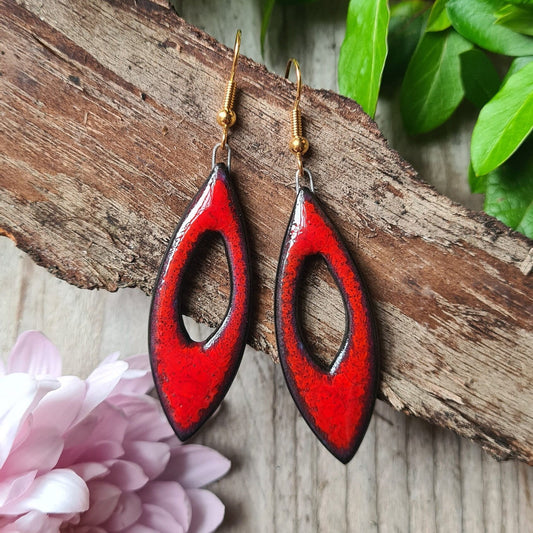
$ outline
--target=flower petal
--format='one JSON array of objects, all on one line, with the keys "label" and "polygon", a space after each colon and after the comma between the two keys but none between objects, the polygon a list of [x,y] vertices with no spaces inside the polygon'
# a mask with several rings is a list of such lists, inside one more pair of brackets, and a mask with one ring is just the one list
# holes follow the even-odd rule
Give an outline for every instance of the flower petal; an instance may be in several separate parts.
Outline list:
[{"label": "flower petal", "polygon": [[119,393],[124,394],[144,394],[153,389],[154,384],[147,354],[142,354],[140,355],[132,356],[125,359],[129,367],[113,392],[113,394]]},{"label": "flower petal", "polygon": [[170,457],[170,452],[169,447],[166,443],[160,442],[136,441],[128,441],[124,442],[124,451],[125,449],[124,459],[135,462],[140,465],[146,474],[150,479],[154,479],[162,473],[167,465]]},{"label": "flower petal", "polygon": [[86,511],[89,505],[89,492],[86,484],[81,478],[69,469],[57,469],[37,477],[29,489],[16,500],[10,502],[1,509],[4,514],[13,515],[22,514],[34,510],[46,513],[76,513]]},{"label": "flower petal", "polygon": [[18,373],[4,375],[0,379],[0,430],[2,437],[0,440],[0,468],[2,467],[11,450],[19,429],[25,421],[28,414],[44,395],[56,388],[60,384],[55,380],[37,380],[28,374]]},{"label": "flower petal", "polygon": [[62,376],[58,378],[60,386],[55,390],[49,393],[39,402],[34,411],[34,427],[40,427],[44,426],[55,427],[61,436],[71,425],[78,415],[85,397],[87,389],[85,382],[75,376]]},{"label": "flower petal", "polygon": [[110,354],[103,359],[98,366],[101,366],[112,363],[118,360],[120,356],[120,352],[118,351]]},{"label": "flower petal", "polygon": [[159,531],[144,525],[140,524],[137,523],[128,528],[124,530],[123,529],[123,533],[162,533]]},{"label": "flower petal", "polygon": [[180,524],[175,521],[172,515],[162,508],[154,504],[143,504],[143,513],[140,519],[141,523],[150,527],[159,532],[167,532],[184,533],[185,531]]},{"label": "flower petal", "polygon": [[222,523],[224,516],[225,508],[221,501],[212,492],[202,489],[188,489],[187,493],[191,502],[192,508],[192,521],[188,533],[212,533]]},{"label": "flower petal", "polygon": [[159,402],[150,396],[142,395],[136,396],[120,394],[112,397],[113,405],[122,409],[130,422],[127,433],[127,439],[139,441],[142,440],[157,441],[175,435],[163,412]]},{"label": "flower petal", "polygon": [[5,462],[2,468],[2,475],[9,476],[20,474],[29,470],[36,470],[40,473],[44,473],[54,468],[63,450],[63,440],[54,428],[49,428],[45,427],[36,429],[32,428],[28,436],[18,447],[14,447]]},{"label": "flower petal", "polygon": [[103,401],[87,416],[70,428],[64,437],[65,441],[65,450],[59,462],[59,466],[69,466],[77,462],[95,462],[117,458],[124,453],[122,444],[129,423],[122,410],[112,405],[107,401]]},{"label": "flower petal", "polygon": [[106,399],[117,385],[128,366],[125,361],[115,361],[115,362],[99,366],[90,374],[86,381],[87,385],[87,393],[78,417],[77,421],[81,420],[97,406]]},{"label": "flower petal", "polygon": [[[25,473],[24,474],[3,479],[0,483],[0,509],[7,501],[16,499],[25,492],[26,492],[33,482],[37,474],[37,470],[33,470]],[[2,471],[2,477],[4,474]]]},{"label": "flower petal", "polygon": [[86,482],[105,476],[109,472],[109,468],[103,464],[99,462],[85,462],[74,465],[73,464],[70,468]]},{"label": "flower petal", "polygon": [[[113,460],[123,455],[124,451],[121,443],[116,441],[100,441],[99,443],[87,445],[81,449],[72,450],[73,454],[77,461],[82,462],[96,462]],[[60,460],[61,466],[69,466],[67,461],[65,459],[66,454],[63,454]]]},{"label": "flower petal", "polygon": [[107,463],[110,469],[110,472],[105,480],[119,487],[124,491],[135,491],[141,488],[148,482],[148,478],[141,467],[141,466],[133,462],[117,459]]},{"label": "flower petal", "polygon": [[38,331],[24,331],[18,338],[9,356],[8,363],[8,372],[12,373],[17,372],[24,372],[34,376],[41,376],[46,375],[57,377],[61,375],[62,366],[61,357],[57,349],[45,335]]},{"label": "flower petal", "polygon": [[[97,406],[90,415],[81,422],[83,425],[88,418],[90,420],[89,425],[95,424],[91,431],[90,436],[92,442],[97,442],[101,440],[111,440],[121,442],[124,440],[126,433],[131,422],[128,418],[126,413],[119,407],[106,400]],[[77,425],[72,429],[73,433],[78,431]]]},{"label": "flower petal", "polygon": [[0,530],[4,533],[59,533],[59,528],[61,521],[55,518],[50,517],[44,513],[36,511],[31,511],[18,518],[8,526],[5,526]]},{"label": "flower petal", "polygon": [[228,472],[231,462],[226,458],[216,451],[205,446],[194,444],[186,444],[188,445],[173,446],[171,450],[171,458],[168,465],[160,479],[171,480],[176,480],[185,488],[199,488],[218,479]]},{"label": "flower petal", "polygon": [[108,520],[115,510],[119,501],[122,491],[115,485],[102,481],[96,480],[88,484],[90,495],[90,504],[89,508],[81,517],[80,525],[98,526]]},{"label": "flower petal", "polygon": [[148,353],[142,353],[144,354],[139,354],[127,357],[125,360],[128,364],[130,369],[132,369],[151,372],[151,368]]},{"label": "flower petal", "polygon": [[144,505],[147,503],[157,505],[163,508],[172,515],[177,522],[182,526],[185,531],[188,531],[191,522],[192,514],[192,507],[188,496],[185,490],[176,481],[155,481],[147,484],[139,493]]},{"label": "flower petal", "polygon": [[112,515],[102,526],[104,528],[109,532],[121,531],[137,522],[142,514],[142,505],[140,497],[136,493],[132,492],[125,493],[123,492],[120,497],[114,513]]}]

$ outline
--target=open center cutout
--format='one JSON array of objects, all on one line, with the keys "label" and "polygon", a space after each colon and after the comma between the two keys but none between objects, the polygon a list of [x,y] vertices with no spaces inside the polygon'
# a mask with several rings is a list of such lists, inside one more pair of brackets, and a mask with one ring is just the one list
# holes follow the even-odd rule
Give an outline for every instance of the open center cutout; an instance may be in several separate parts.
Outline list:
[{"label": "open center cutout", "polygon": [[[205,341],[213,331],[219,328],[227,312],[230,303],[231,283],[228,260],[223,237],[217,232],[209,231],[204,233],[199,240],[189,261],[183,278],[180,297],[182,302],[182,312],[203,324],[199,325],[190,320],[184,320],[186,330],[193,341]],[[207,324],[209,328],[203,325]]]},{"label": "open center cutout", "polygon": [[323,257],[319,255],[313,255],[306,258],[303,267],[299,286],[297,290],[297,306],[299,322],[303,339],[309,354],[320,367],[329,370],[333,364],[344,339],[346,328],[346,311],[342,295],[336,282],[332,276]]}]

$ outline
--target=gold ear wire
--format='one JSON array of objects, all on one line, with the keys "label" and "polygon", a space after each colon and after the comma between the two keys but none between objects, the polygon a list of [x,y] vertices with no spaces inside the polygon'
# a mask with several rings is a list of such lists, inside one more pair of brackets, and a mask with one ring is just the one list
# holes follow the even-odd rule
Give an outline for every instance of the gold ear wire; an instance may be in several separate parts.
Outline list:
[{"label": "gold ear wire", "polygon": [[301,72],[300,67],[298,61],[294,58],[290,58],[287,63],[285,74],[285,78],[289,77],[291,66],[294,65],[296,74],[297,91],[295,99],[295,105],[294,103],[295,109],[299,107],[300,98],[301,94]]},{"label": "gold ear wire", "polygon": [[225,148],[227,144],[228,130],[236,123],[236,114],[233,110],[236,88],[235,79],[235,74],[240,51],[241,37],[242,33],[240,29],[236,33],[232,66],[229,81],[227,82],[225,95],[222,108],[217,115],[217,122],[222,127],[223,131],[221,143],[221,147]]},{"label": "gold ear wire", "polygon": [[241,38],[242,32],[239,28],[236,33],[235,41],[234,46],[234,55],[232,65],[231,75],[231,79],[234,79],[234,77],[238,60],[240,51]]},{"label": "gold ear wire", "polygon": [[296,91],[296,95],[293,108],[291,112],[291,129],[292,137],[289,144],[289,149],[297,156],[298,170],[299,176],[304,177],[303,155],[309,150],[309,142],[303,135],[302,123],[300,107],[301,87],[301,73],[299,64],[297,60],[291,57],[288,61],[285,73],[285,78],[289,77],[291,66],[294,65],[296,76],[296,83],[297,87]]}]

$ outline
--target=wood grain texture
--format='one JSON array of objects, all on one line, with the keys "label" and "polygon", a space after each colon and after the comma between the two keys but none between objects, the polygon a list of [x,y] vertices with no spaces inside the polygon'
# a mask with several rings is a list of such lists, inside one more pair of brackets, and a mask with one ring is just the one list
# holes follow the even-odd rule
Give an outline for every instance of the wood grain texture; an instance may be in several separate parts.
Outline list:
[{"label": "wood grain texture", "polygon": [[[533,519],[533,468],[515,461],[497,462],[472,442],[413,417],[408,417],[379,401],[363,445],[349,465],[343,466],[322,447],[300,417],[285,386],[280,368],[262,354],[248,348],[237,377],[219,413],[194,440],[217,449],[233,462],[229,474],[210,487],[226,505],[226,517],[219,533],[297,533],[459,533],[529,533]],[[87,376],[106,355],[118,350],[125,356],[146,352],[146,325],[150,299],[139,290],[123,289],[115,293],[80,290],[56,278],[37,266],[7,239],[0,239],[0,353],[5,358],[19,333],[29,328],[41,329],[56,343],[63,357],[63,372]],[[198,335],[205,334],[205,328],[188,321],[188,326]]]},{"label": "wood grain texture", "polygon": [[[114,288],[136,285],[149,293],[162,254],[179,216],[209,172],[211,149],[219,134],[214,121],[232,53],[161,6],[150,2],[49,2],[0,0],[1,78],[0,226],[41,264],[76,286]],[[419,180],[414,171],[388,147],[374,124],[355,103],[330,92],[305,89],[302,102],[306,133],[313,147],[306,164],[312,169],[318,194],[343,233],[375,300],[384,345],[381,395],[394,407],[452,429],[475,440],[500,457],[533,461],[532,369],[527,360],[531,345],[531,279],[519,271],[532,243],[488,217],[456,205]],[[254,253],[256,306],[251,344],[274,356],[272,297],[277,257],[292,204],[294,165],[286,145],[293,86],[244,57],[239,66],[237,111],[239,124],[232,135],[234,175],[249,224]],[[191,315],[212,325],[225,307],[229,289],[220,260],[207,258]],[[323,349],[333,351],[344,322],[335,287],[321,278],[307,312],[320,324]]]}]

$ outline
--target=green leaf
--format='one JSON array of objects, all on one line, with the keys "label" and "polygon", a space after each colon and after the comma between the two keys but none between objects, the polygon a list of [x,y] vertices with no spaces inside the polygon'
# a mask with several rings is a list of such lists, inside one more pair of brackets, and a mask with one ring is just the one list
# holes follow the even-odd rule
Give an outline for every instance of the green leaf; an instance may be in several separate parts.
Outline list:
[{"label": "green leaf", "polygon": [[471,162],[470,162],[468,170],[468,180],[471,192],[481,194],[486,192],[486,186],[487,176],[485,175],[481,176],[477,176],[474,171]]},{"label": "green leaf", "polygon": [[513,60],[503,80],[502,84],[505,84],[509,77],[515,73],[532,61],[533,61],[533,56],[525,56],[523,57],[518,57]]},{"label": "green leaf", "polygon": [[399,32],[415,19],[429,9],[430,3],[424,0],[405,0],[393,5],[390,9],[389,35]]},{"label": "green leaf", "polygon": [[261,25],[260,37],[261,53],[264,57],[264,46],[266,35],[270,21],[271,16],[273,8],[277,0],[266,0],[263,9]]},{"label": "green leaf", "polygon": [[447,0],[436,0],[431,10],[428,21],[426,29],[427,32],[437,32],[442,31],[450,27],[451,23],[446,10],[446,4]]},{"label": "green leaf", "polygon": [[412,134],[417,134],[429,131],[440,125],[448,119],[463,99],[464,93],[461,77],[460,54],[472,48],[472,44],[463,38],[453,30],[442,32],[424,34],[410,62],[401,87],[401,112],[407,131]]},{"label": "green leaf", "polygon": [[387,0],[350,0],[347,19],[345,38],[340,50],[338,69],[338,79],[340,92],[346,96],[355,99],[368,114],[373,117],[375,113],[380,85],[387,51],[387,31],[389,20],[389,12]]},{"label": "green leaf", "polygon": [[496,13],[505,3],[501,0],[448,0],[446,7],[448,15],[454,28],[467,39],[481,47],[493,52],[511,56],[533,55],[533,39],[527,36],[516,33],[512,30],[496,23]]},{"label": "green leaf", "polygon": [[473,49],[465,52],[460,56],[461,64],[461,75],[466,98],[475,105],[481,108],[496,94],[500,86],[500,78],[493,64],[487,56],[480,49]]},{"label": "green leaf", "polygon": [[530,238],[533,238],[533,200],[529,206],[526,210],[523,216],[521,221],[515,229],[519,232],[525,235]]},{"label": "green leaf", "polygon": [[497,18],[496,22],[516,32],[527,35],[533,36],[533,9],[510,5],[504,5],[496,14]]},{"label": "green leaf", "polygon": [[471,158],[474,169],[477,175],[487,174],[509,158],[526,138],[533,128],[533,63],[529,63],[510,77],[493,98],[482,109],[473,131],[471,145]]},{"label": "green leaf", "polygon": [[484,208],[487,213],[497,218],[510,227],[533,239],[533,161],[532,150],[522,149],[502,166],[490,173],[487,177],[485,202]]},{"label": "green leaf", "polygon": [[528,6],[533,7],[533,0],[507,0],[507,4],[508,3],[516,5]]},{"label": "green leaf", "polygon": [[422,34],[430,5],[429,2],[417,0],[407,0],[391,6],[388,34],[388,50],[383,77],[383,82],[389,84],[393,83],[402,77],[419,40]]}]

